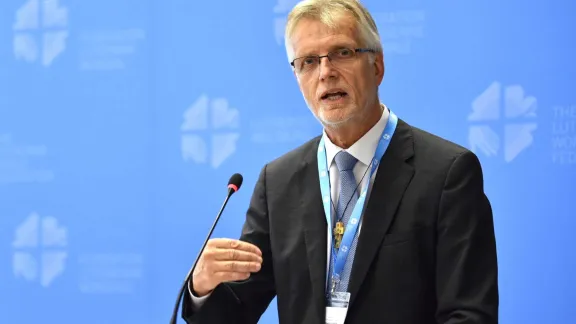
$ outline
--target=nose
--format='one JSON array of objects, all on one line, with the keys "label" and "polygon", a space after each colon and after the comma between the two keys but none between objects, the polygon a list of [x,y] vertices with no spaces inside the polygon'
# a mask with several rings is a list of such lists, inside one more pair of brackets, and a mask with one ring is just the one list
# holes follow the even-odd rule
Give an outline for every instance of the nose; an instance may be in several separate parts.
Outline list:
[{"label": "nose", "polygon": [[336,78],[338,74],[337,71],[334,67],[334,66],[330,60],[327,56],[325,56],[320,58],[319,67],[320,71],[319,72],[319,76],[320,80],[324,80],[332,78]]}]

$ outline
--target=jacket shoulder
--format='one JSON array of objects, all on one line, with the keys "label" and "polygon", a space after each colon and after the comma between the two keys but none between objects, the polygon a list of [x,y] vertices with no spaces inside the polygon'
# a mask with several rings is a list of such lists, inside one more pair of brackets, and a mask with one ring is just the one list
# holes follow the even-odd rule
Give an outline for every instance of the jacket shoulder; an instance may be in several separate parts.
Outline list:
[{"label": "jacket shoulder", "polygon": [[303,162],[310,162],[315,160],[318,146],[321,136],[317,136],[295,148],[272,160],[266,164],[266,168],[267,174],[275,174],[280,173],[284,174],[293,172],[300,168]]},{"label": "jacket shoulder", "polygon": [[447,154],[450,155],[459,155],[463,153],[467,153],[471,151],[465,147],[457,143],[441,137],[432,133],[422,129],[414,126],[411,126],[414,138],[415,149],[420,149],[429,148],[435,150],[438,154],[443,155]]},{"label": "jacket shoulder", "polygon": [[431,169],[441,169],[445,172],[449,169],[457,158],[466,155],[478,161],[478,159],[475,153],[463,146],[457,143],[441,137],[432,133],[417,127],[409,125],[412,133],[414,149],[414,165],[418,168],[430,170]]}]

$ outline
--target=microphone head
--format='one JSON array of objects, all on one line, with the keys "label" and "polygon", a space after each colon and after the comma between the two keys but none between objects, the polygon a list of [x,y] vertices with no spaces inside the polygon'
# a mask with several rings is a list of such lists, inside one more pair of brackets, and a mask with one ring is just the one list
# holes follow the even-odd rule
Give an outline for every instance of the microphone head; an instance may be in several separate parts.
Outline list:
[{"label": "microphone head", "polygon": [[237,173],[233,174],[230,179],[228,184],[228,188],[232,190],[233,193],[239,190],[241,186],[243,181],[243,177],[241,174]]}]

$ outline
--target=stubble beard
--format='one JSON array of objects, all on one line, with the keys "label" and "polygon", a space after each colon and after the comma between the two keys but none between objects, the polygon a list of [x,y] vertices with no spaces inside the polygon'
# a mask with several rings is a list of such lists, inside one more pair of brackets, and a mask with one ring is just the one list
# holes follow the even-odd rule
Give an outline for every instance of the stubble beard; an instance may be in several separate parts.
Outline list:
[{"label": "stubble beard", "polygon": [[[317,113],[318,114],[314,113],[312,106],[308,103],[308,107],[315,117],[321,124],[323,127],[331,129],[337,129],[342,127],[348,124],[354,116],[352,112],[358,110],[353,107],[343,107],[330,110],[327,110],[320,106]],[[344,112],[340,109],[345,109],[346,111]]]}]

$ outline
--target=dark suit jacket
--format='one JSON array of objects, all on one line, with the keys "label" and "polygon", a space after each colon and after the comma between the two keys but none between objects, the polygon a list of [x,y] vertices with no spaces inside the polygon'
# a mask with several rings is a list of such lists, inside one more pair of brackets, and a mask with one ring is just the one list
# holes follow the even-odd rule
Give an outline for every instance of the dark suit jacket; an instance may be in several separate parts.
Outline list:
[{"label": "dark suit jacket", "polygon": [[[409,125],[400,119],[388,149],[380,164],[365,212],[349,286],[351,297],[346,324],[386,323],[391,324],[480,324],[498,323],[498,308],[497,259],[491,206],[483,190],[483,175],[477,156],[464,148]],[[199,311],[193,311],[188,293],[183,304],[183,317],[188,323],[217,324],[255,324],[276,295],[280,324],[324,324],[327,250],[327,226],[322,203],[317,166],[317,148],[320,136],[264,166],[250,202],[241,238],[258,246],[263,251],[263,268],[246,281],[219,285]]]}]

